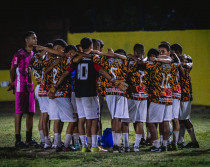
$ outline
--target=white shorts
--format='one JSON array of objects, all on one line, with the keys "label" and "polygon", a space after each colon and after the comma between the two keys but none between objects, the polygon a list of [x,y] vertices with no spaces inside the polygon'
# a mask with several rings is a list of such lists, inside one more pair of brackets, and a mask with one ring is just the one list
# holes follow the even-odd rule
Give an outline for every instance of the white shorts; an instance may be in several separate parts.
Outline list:
[{"label": "white shorts", "polygon": [[132,123],[139,122],[146,122],[147,114],[147,100],[141,100],[143,101],[128,99],[127,98],[128,104],[129,118],[127,119],[122,119],[122,122],[128,122]]},{"label": "white shorts", "polygon": [[76,102],[75,92],[72,92],[71,95],[71,101],[74,111],[74,113],[77,113],[77,109]]},{"label": "white shorts", "polygon": [[76,122],[76,118],[74,114],[72,105],[70,101],[70,98],[56,98],[54,99],[49,99],[49,120],[61,120],[63,122]]},{"label": "white shorts", "polygon": [[76,103],[78,115],[79,118],[94,119],[100,118],[99,117],[99,107],[100,109],[99,102],[99,98],[96,96],[92,97],[85,97],[77,98],[76,96]]},{"label": "white shorts", "polygon": [[127,98],[123,96],[115,95],[106,95],[106,99],[108,108],[110,112],[110,114],[113,120],[115,118],[127,119],[129,118],[128,107],[128,105]]},{"label": "white shorts", "polygon": [[150,123],[162,123],[164,121],[171,121],[172,119],[172,105],[159,104],[152,102],[151,101],[148,111],[148,115],[147,122]]},{"label": "white shorts", "polygon": [[49,102],[49,98],[47,96],[43,96],[43,97],[38,96],[38,93],[40,85],[38,84],[35,89],[35,95],[38,101],[41,113],[47,113],[48,112]]},{"label": "white shorts", "polygon": [[182,101],[181,100],[180,105],[179,120],[185,120],[190,119],[191,109],[191,101]]},{"label": "white shorts", "polygon": [[172,108],[173,119],[178,118],[179,118],[180,106],[180,100],[178,99],[173,99],[173,103]]}]

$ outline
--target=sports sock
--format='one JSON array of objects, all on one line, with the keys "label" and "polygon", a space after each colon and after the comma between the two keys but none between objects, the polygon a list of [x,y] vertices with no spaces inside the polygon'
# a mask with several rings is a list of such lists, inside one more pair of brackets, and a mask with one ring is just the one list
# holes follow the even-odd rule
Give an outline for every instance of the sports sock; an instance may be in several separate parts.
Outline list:
[{"label": "sports sock", "polygon": [[174,141],[172,141],[176,144],[177,144],[179,136],[179,131],[173,131],[174,137]]},{"label": "sports sock", "polygon": [[41,142],[42,143],[44,143],[45,142],[43,130],[41,130],[39,131]]},{"label": "sports sock", "polygon": [[128,147],[129,147],[129,138],[128,133],[124,133],[122,134],[123,138],[123,144],[125,148]]},{"label": "sports sock", "polygon": [[160,146],[160,141],[158,139],[153,141],[153,145],[157,148],[161,147]]},{"label": "sports sock", "polygon": [[28,142],[32,140],[32,132],[30,131],[26,131],[26,141]]},{"label": "sports sock", "polygon": [[142,134],[136,134],[134,147],[139,147],[140,141],[141,143]]},{"label": "sports sock", "polygon": [[114,145],[116,145],[116,140],[115,138],[116,134],[115,136],[115,131],[112,131],[113,144]]},{"label": "sports sock", "polygon": [[92,135],[92,147],[97,148],[98,144],[97,143],[97,135]]},{"label": "sports sock", "polygon": [[21,135],[19,134],[15,134],[16,142],[22,141],[21,140]]},{"label": "sports sock", "polygon": [[86,139],[86,135],[81,135],[79,136],[82,144],[82,147],[87,147]]},{"label": "sports sock", "polygon": [[64,145],[66,148],[69,147],[71,139],[72,139],[72,135],[70,134],[66,134]]},{"label": "sports sock", "polygon": [[120,146],[121,133],[115,133],[115,142],[117,143],[114,143],[118,146]]}]

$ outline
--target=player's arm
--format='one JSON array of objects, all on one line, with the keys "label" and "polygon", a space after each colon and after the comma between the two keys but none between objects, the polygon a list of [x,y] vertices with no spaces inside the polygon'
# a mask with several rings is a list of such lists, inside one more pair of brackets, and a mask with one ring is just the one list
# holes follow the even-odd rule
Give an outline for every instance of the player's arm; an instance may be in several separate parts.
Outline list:
[{"label": "player's arm", "polygon": [[66,71],[65,71],[57,82],[55,86],[49,90],[48,95],[50,99],[54,99],[55,98],[55,94],[58,89],[59,89],[62,84],[70,74],[73,70],[73,67],[68,67]]},{"label": "player's arm", "polygon": [[92,50],[92,53],[98,54],[100,56],[104,56],[116,58],[127,60],[127,57],[124,55],[119,54],[117,53],[113,53],[115,52],[111,49],[108,49],[108,52],[106,53],[101,52],[97,50]]},{"label": "player's arm", "polygon": [[63,57],[65,57],[65,53],[57,50],[55,50],[51,48],[46,47],[38,45],[35,45],[36,49],[36,50],[41,51],[49,52],[49,53],[57,55]]},{"label": "player's arm", "polygon": [[56,59],[55,63],[54,63],[50,66],[46,68],[44,75],[48,74],[55,66],[61,62],[61,58],[57,58],[59,59]]},{"label": "player's arm", "polygon": [[16,67],[15,66],[11,66],[10,71],[10,82],[8,86],[8,90],[7,88],[8,91],[13,90],[14,90],[14,84],[16,71]]},{"label": "player's arm", "polygon": [[81,52],[72,50],[72,52],[76,52],[74,53],[78,55],[74,57],[73,62],[73,63],[77,63],[81,61],[83,57],[91,58],[92,56],[92,55]]},{"label": "player's arm", "polygon": [[100,72],[98,73],[100,74],[110,82],[114,83],[115,85],[116,86],[120,89],[124,91],[127,89],[128,85],[124,82],[126,80],[119,81],[121,80],[116,80],[115,78],[110,76],[107,71],[104,70],[100,65],[96,64],[94,64],[94,69],[95,67],[96,71]]},{"label": "player's arm", "polygon": [[150,60],[154,62],[154,61],[157,62],[161,62],[167,64],[168,64],[172,63],[172,59],[169,57],[159,57],[158,55],[158,58],[154,57],[151,57]]}]

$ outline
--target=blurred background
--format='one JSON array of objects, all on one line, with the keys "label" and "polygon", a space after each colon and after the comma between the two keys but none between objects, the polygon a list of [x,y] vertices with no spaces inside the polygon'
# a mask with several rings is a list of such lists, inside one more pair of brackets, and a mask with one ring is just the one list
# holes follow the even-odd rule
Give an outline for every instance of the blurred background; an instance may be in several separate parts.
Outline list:
[{"label": "blurred background", "polygon": [[[0,59],[0,81],[8,80],[10,75],[8,71],[14,52],[23,46],[23,35],[25,31],[32,30],[36,32],[38,39],[38,44],[43,45],[56,39],[61,38],[65,40],[70,44],[78,45],[81,39],[86,36],[103,40],[105,45],[104,52],[108,48],[118,49],[119,48],[125,49],[127,53],[132,53],[134,44],[141,43],[145,45],[146,52],[153,47],[157,48],[160,41],[167,41],[171,43],[180,43],[183,47],[184,53],[189,54],[193,59],[194,63],[194,67],[192,71],[192,75],[194,98],[193,104],[206,105],[210,105],[210,89],[209,85],[210,81],[210,67],[208,63],[210,62],[209,50],[210,38],[210,20],[209,5],[207,1],[158,1],[140,0],[136,1],[130,0],[110,0],[89,0],[83,1],[79,0],[59,1],[51,1],[47,0],[39,1],[17,1],[8,0],[0,5],[1,18],[0,33],[1,40]],[[7,98],[8,91],[0,95],[0,100],[10,100],[12,97]]]}]

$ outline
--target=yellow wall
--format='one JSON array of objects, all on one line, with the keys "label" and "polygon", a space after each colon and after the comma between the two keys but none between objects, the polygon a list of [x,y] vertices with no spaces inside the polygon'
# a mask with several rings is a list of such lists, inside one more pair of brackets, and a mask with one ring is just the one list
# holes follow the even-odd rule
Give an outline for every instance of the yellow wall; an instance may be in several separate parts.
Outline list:
[{"label": "yellow wall", "polygon": [[67,39],[68,44],[75,44],[73,45],[79,44],[81,39],[85,37],[95,38],[103,40],[104,44],[105,44],[104,51],[108,48],[112,48],[115,50],[120,48],[125,49],[127,53],[132,53],[134,44],[141,43],[145,45],[146,53],[151,48],[157,48],[158,44],[162,41],[167,41],[171,43],[171,44],[176,43],[180,43],[183,47],[183,52],[191,56],[193,60],[194,64],[193,69],[191,73],[194,99],[192,104],[206,105],[210,105],[210,55],[207,53],[210,53],[210,30],[186,30],[182,31],[146,31],[124,32],[106,32],[84,33],[73,33],[75,34],[68,33],[68,41]]}]

